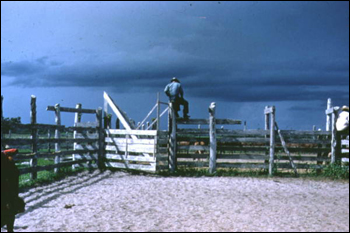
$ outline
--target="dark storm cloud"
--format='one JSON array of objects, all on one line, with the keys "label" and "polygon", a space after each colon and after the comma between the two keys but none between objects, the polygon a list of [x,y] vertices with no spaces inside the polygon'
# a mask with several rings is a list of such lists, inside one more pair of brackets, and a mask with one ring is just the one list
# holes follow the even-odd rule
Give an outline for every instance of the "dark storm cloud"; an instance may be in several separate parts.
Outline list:
[{"label": "dark storm cloud", "polygon": [[[46,28],[38,30],[38,35],[46,30],[54,31],[51,27],[58,25],[57,31],[67,32],[68,37],[63,37],[61,44],[66,50],[56,52],[65,54],[57,59],[56,54],[43,54],[35,59],[0,63],[2,79],[8,78],[12,86],[33,87],[92,87],[111,88],[119,92],[129,92],[133,93],[162,91],[172,76],[176,76],[182,81],[187,96],[239,102],[286,101],[323,100],[331,95],[335,98],[347,102],[349,98],[349,2],[220,2],[192,2],[176,2],[106,3],[84,3],[96,5],[91,12],[92,5],[83,5],[80,12],[70,12],[74,8],[63,5],[61,9],[51,11],[52,15],[57,15],[60,20],[53,18]],[[54,42],[65,33],[56,36],[48,35]],[[62,12],[66,15],[69,28],[61,17]],[[69,49],[64,45],[69,44]]]},{"label": "dark storm cloud", "polygon": [[43,64],[40,59],[34,62],[3,63],[2,75],[12,77],[11,85],[27,87],[92,87],[111,88],[119,92],[161,92],[172,76],[177,76],[183,83],[187,96],[215,99],[224,101],[247,102],[284,101],[323,100],[331,92],[336,91],[336,98],[347,101],[349,90],[345,87],[349,87],[348,71],[339,69],[340,65],[336,63],[335,67],[320,64],[318,70],[315,64],[301,66],[286,64],[275,64],[278,68],[274,69],[275,66],[264,64],[252,64],[253,68],[246,67],[242,64],[235,64],[227,67],[218,62],[210,61],[189,59],[184,62],[177,61],[172,64],[168,64],[148,62],[138,64],[128,67],[127,62],[119,64],[102,64],[98,65],[88,64],[82,64],[69,66],[61,65],[48,65],[56,62],[51,62],[46,58]]}]

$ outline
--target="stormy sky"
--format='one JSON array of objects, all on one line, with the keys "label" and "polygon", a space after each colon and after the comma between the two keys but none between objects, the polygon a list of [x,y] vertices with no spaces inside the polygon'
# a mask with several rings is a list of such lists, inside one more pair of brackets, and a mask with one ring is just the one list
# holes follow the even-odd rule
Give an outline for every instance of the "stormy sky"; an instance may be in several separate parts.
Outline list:
[{"label": "stormy sky", "polygon": [[[38,97],[38,122],[43,123],[54,123],[54,114],[46,111],[46,107],[58,103],[66,107],[75,107],[75,103],[82,103],[85,108],[103,107],[103,91],[108,92],[119,106],[137,121],[141,121],[155,104],[157,91],[161,93],[162,101],[168,101],[163,92],[165,86],[173,76],[179,78],[185,91],[185,97],[190,103],[190,114],[192,118],[207,118],[209,104],[216,101],[218,117],[240,119],[247,122],[249,128],[264,128],[264,106],[275,105],[277,109],[277,120],[282,128],[311,130],[313,125],[325,129],[325,111],[327,98],[332,98],[335,106],[349,105],[349,2],[324,1],[316,2],[230,2],[220,1],[198,2],[194,1],[174,2],[44,2],[17,2],[1,1],[1,93],[4,97],[4,117],[21,117],[24,123],[29,122],[30,94]],[[64,118],[67,124],[73,123],[75,117],[68,114]]]}]

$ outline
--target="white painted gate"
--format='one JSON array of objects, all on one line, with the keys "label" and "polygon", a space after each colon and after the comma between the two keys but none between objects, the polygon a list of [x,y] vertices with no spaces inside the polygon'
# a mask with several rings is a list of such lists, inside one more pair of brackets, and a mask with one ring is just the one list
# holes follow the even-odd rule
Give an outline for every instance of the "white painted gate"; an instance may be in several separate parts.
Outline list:
[{"label": "white painted gate", "polygon": [[105,129],[105,157],[106,159],[105,166],[115,168],[136,170],[152,172],[156,172],[159,164],[159,160],[167,160],[167,132],[162,132],[159,130],[149,130],[155,123],[159,122],[159,118],[167,111],[167,109],[160,115],[159,101],[149,114],[148,114],[146,118],[150,116],[153,111],[157,108],[157,120],[153,122],[153,124],[145,130],[139,130],[132,122],[123,111],[119,108],[108,94],[104,92],[104,113],[106,117],[108,114],[108,106],[111,108],[124,128],[125,129]]}]

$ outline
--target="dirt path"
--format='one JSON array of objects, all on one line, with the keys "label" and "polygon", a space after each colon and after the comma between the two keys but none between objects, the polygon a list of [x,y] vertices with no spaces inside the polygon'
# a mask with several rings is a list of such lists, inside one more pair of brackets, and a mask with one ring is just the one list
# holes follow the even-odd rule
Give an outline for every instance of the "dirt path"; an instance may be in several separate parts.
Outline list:
[{"label": "dirt path", "polygon": [[134,176],[121,172],[113,173],[109,171],[101,174],[97,171],[91,174],[84,173],[47,186],[33,189],[20,195],[27,201],[27,209],[25,213],[18,216],[15,226],[15,231],[20,232],[79,232],[156,231],[319,231],[349,231],[349,183],[295,179],[226,178],[167,178],[147,176]]}]

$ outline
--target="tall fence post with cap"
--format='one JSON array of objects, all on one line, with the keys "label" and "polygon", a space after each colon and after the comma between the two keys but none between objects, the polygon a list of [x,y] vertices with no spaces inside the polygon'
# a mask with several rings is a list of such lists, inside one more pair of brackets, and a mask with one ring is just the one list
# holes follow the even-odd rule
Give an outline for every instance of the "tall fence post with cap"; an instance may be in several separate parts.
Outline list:
[{"label": "tall fence post with cap", "polygon": [[214,174],[216,172],[216,168],[217,148],[216,129],[216,121],[215,116],[216,108],[216,104],[214,101],[209,107],[209,118],[210,136],[209,134],[210,140],[210,153],[209,168],[209,172],[210,174]]},{"label": "tall fence post with cap", "polygon": [[[326,131],[331,131],[331,118],[332,118],[330,114],[327,114],[326,119],[327,117],[326,126]],[[331,109],[332,107],[332,102],[331,98],[328,98],[327,103],[327,110]]]},{"label": "tall fence post with cap", "polygon": [[[273,107],[266,107],[265,110],[265,115],[271,115],[269,116],[270,120],[270,126],[269,124],[270,130],[270,145],[269,164],[269,176],[273,176],[274,170],[274,166],[275,148],[276,135],[275,128],[275,114],[276,110],[275,106],[271,106]],[[265,127],[267,127],[268,119],[266,116]]]},{"label": "tall fence post with cap", "polygon": [[36,97],[32,95],[31,98],[31,109],[30,116],[32,128],[31,134],[32,142],[32,152],[34,155],[34,156],[30,161],[30,167],[32,168],[31,179],[35,180],[36,178],[37,180],[37,170],[36,172],[37,164],[37,149],[38,151],[37,144],[37,129],[35,126],[37,122],[36,102]]},{"label": "tall fence post with cap", "polygon": [[[269,110],[270,106],[265,106],[264,114],[265,116],[265,131],[269,131],[270,129],[270,114]],[[270,148],[270,146],[267,142],[266,144],[266,148],[265,153],[266,158],[267,158],[269,157],[270,151],[269,152]],[[265,165],[268,166],[269,162],[269,160],[267,159],[265,160]],[[267,133],[265,136],[266,140],[267,138],[268,140],[269,136]]]}]

